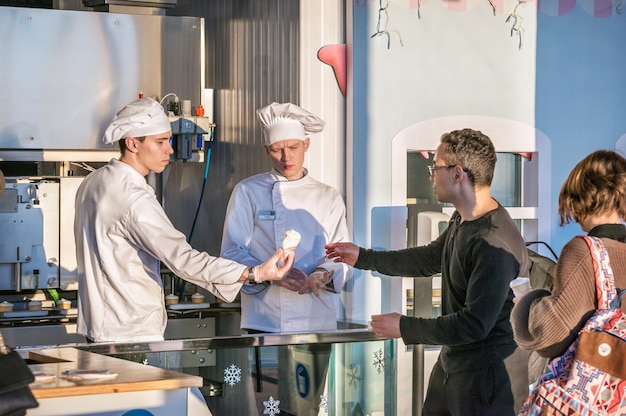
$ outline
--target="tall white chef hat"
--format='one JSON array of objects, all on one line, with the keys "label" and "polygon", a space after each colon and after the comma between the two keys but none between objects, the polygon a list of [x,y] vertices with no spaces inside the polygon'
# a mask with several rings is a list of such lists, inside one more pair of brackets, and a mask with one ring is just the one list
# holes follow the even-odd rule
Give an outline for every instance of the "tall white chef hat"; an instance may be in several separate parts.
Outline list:
[{"label": "tall white chef hat", "polygon": [[145,97],[136,100],[123,107],[116,115],[106,130],[102,140],[106,144],[112,144],[123,138],[130,137],[140,137],[168,132],[172,129],[168,118],[160,104],[152,98]]},{"label": "tall white chef hat", "polygon": [[303,140],[307,137],[307,133],[317,133],[323,130],[325,123],[322,119],[294,104],[290,103],[275,103],[275,102],[257,110],[257,116],[263,129],[265,140],[265,145],[268,146],[278,141],[290,139],[296,139]]}]

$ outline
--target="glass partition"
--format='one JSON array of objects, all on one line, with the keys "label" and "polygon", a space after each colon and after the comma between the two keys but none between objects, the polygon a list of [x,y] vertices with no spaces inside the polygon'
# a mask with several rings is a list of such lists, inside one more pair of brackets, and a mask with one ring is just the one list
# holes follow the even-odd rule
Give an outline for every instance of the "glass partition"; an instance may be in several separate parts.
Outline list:
[{"label": "glass partition", "polygon": [[395,357],[396,341],[377,338],[365,325],[358,329],[339,330],[331,333],[249,335],[168,341],[137,344],[85,344],[77,347],[93,352],[180,372],[201,376],[205,382],[201,390],[213,415],[376,415],[396,415],[395,396]]}]

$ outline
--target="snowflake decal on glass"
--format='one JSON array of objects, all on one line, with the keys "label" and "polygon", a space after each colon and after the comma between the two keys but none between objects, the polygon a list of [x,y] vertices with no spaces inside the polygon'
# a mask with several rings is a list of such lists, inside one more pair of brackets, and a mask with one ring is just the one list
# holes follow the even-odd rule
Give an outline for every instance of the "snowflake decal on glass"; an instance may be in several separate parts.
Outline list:
[{"label": "snowflake decal on glass", "polygon": [[264,409],[263,415],[267,415],[274,416],[280,413],[279,407],[280,403],[280,401],[273,398],[273,396],[270,396],[268,401],[263,401]]},{"label": "snowflake decal on glass", "polygon": [[326,395],[321,395],[320,398],[320,403],[319,408],[324,410],[325,414],[328,414],[328,396]]},{"label": "snowflake decal on glass", "polygon": [[374,354],[374,359],[373,366],[376,368],[379,375],[381,374],[384,368],[384,357],[382,349],[379,349],[379,351],[375,351]]},{"label": "snowflake decal on glass", "polygon": [[349,386],[354,386],[356,389],[361,379],[360,375],[359,366],[356,366],[356,367],[352,364],[350,364],[350,369],[348,372],[347,376],[349,384]]},{"label": "snowflake decal on glass", "polygon": [[236,384],[241,381],[241,372],[242,372],[241,368],[240,368],[233,364],[232,364],[224,370],[224,382],[232,387]]}]

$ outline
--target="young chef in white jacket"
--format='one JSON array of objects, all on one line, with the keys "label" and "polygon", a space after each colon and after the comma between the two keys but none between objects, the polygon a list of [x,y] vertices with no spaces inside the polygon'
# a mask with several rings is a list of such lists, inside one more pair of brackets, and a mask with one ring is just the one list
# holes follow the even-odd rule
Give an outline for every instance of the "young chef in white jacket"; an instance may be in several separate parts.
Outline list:
[{"label": "young chef in white jacket", "polygon": [[350,241],[345,216],[346,211],[343,199],[335,189],[312,178],[303,166],[305,154],[311,144],[308,134],[320,132],[324,126],[324,121],[296,105],[289,103],[273,103],[256,111],[263,130],[266,150],[274,165],[271,171],[246,178],[234,187],[227,209],[221,253],[224,257],[253,267],[281,247],[286,230],[295,229],[302,237],[295,251],[294,267],[281,282],[257,284],[245,284],[242,290],[242,328],[265,332],[280,332],[336,329],[337,294],[352,275],[352,267],[325,259],[325,244],[335,241]]},{"label": "young chef in white jacket", "polygon": [[[337,329],[337,312],[341,291],[346,281],[352,277],[352,267],[325,259],[325,244],[335,241],[350,241],[345,217],[346,209],[342,197],[335,189],[312,178],[303,166],[306,152],[310,145],[309,134],[321,132],[325,122],[311,113],[291,103],[273,103],[256,111],[264,134],[265,150],[274,164],[271,171],[247,178],[235,186],[227,210],[222,245],[222,256],[250,266],[256,265],[282,245],[286,231],[293,229],[300,234],[301,240],[295,251],[294,267],[283,280],[258,284],[244,284],[241,295],[241,328],[253,332],[305,332]],[[279,349],[279,396],[282,410],[297,409],[297,414],[317,414],[320,397],[324,384],[330,349],[328,345],[302,345]],[[311,383],[311,389],[302,385],[295,386],[301,395],[296,395],[293,386],[304,377],[294,378],[294,355],[298,350],[314,356],[316,380],[306,380]],[[302,391],[307,391],[308,395],[302,401]]]},{"label": "young chef in white jacket", "polygon": [[119,141],[121,156],[86,177],[79,188],[76,197],[75,235],[79,278],[77,332],[95,342],[115,341],[136,342],[162,340],[167,320],[162,279],[160,275],[160,261],[176,275],[228,301],[233,301],[245,280],[258,282],[280,279],[293,265],[293,255],[289,254],[282,268],[276,265],[284,254],[281,249],[271,253],[265,263],[259,262],[251,267],[195,250],[187,243],[185,235],[175,229],[157,200],[153,189],[144,178],[151,172],[160,173],[165,169],[173,152],[170,144],[171,130],[170,123],[161,105],[151,98],[142,98],[128,104],[118,112],[104,134],[103,141],[108,145]]}]

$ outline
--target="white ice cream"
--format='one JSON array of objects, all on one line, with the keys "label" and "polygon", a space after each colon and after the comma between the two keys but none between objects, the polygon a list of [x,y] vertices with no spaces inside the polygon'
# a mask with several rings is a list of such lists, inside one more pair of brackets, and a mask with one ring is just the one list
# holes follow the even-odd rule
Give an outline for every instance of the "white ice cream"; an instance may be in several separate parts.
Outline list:
[{"label": "white ice cream", "polygon": [[282,247],[284,251],[290,250],[294,250],[299,244],[301,239],[301,235],[297,231],[290,229],[284,233],[284,238],[282,243]]}]

